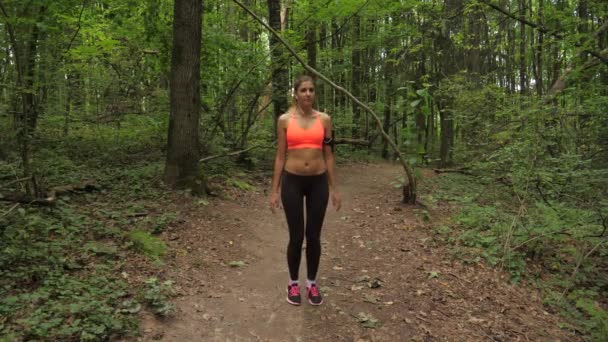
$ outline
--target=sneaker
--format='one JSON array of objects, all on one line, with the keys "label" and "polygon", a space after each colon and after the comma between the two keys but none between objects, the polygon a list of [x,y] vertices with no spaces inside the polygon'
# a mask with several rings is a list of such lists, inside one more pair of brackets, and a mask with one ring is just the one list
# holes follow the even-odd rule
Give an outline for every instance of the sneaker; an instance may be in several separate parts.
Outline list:
[{"label": "sneaker", "polygon": [[311,305],[321,305],[323,301],[323,299],[318,288],[316,284],[312,284],[311,286],[307,288],[307,294],[308,300]]},{"label": "sneaker", "polygon": [[293,285],[288,285],[287,294],[287,302],[293,305],[299,305],[301,304],[301,300],[300,289],[298,284],[291,284]]}]

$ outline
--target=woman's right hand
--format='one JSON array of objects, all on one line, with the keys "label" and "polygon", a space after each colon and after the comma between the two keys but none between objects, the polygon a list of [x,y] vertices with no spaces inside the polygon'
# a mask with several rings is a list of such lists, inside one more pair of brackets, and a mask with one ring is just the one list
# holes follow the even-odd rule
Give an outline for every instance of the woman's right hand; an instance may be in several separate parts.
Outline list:
[{"label": "woman's right hand", "polygon": [[271,193],[270,202],[270,209],[274,214],[276,210],[277,209],[279,208],[279,196],[278,192],[273,192]]}]

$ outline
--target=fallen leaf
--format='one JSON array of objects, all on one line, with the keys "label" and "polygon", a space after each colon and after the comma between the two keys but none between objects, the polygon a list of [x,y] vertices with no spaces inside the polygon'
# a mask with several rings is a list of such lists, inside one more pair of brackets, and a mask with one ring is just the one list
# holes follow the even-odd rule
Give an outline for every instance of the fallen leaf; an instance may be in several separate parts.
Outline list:
[{"label": "fallen leaf", "polygon": [[355,282],[359,283],[363,282],[367,282],[371,279],[370,278],[368,275],[365,275],[361,276],[355,279]]},{"label": "fallen leaf", "polygon": [[351,291],[357,291],[363,289],[363,286],[361,285],[354,285],[351,287]]},{"label": "fallen leaf", "polygon": [[485,320],[483,319],[478,318],[471,316],[468,321],[468,322],[472,323],[477,324],[485,322]]},{"label": "fallen leaf", "polygon": [[428,278],[431,279],[438,278],[440,273],[441,272],[435,271],[431,271],[430,273],[429,271],[429,275]]},{"label": "fallen leaf", "polygon": [[370,314],[365,314],[367,313],[360,312],[358,316],[359,322],[364,328],[375,328],[379,326],[379,320],[375,318]]},{"label": "fallen leaf", "polygon": [[364,294],[364,301],[367,302],[374,304],[377,304],[379,301],[378,297],[372,295],[366,294]]},{"label": "fallen leaf", "polygon": [[229,266],[232,267],[245,267],[247,264],[243,261],[233,261],[229,263]]},{"label": "fallen leaf", "polygon": [[383,282],[382,280],[378,278],[375,278],[368,282],[368,287],[373,288],[371,289],[379,288],[382,286]]}]

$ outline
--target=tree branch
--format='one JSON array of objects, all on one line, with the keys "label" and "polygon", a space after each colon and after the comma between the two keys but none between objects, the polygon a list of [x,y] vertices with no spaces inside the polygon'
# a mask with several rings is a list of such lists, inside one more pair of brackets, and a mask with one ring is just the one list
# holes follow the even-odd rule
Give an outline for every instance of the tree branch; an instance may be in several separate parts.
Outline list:
[{"label": "tree branch", "polygon": [[518,17],[511,13],[492,3],[487,0],[481,0],[479,1],[494,9],[500,12],[513,19],[532,27],[543,33],[548,34],[558,39],[563,39],[564,36],[556,31],[552,31],[539,24],[532,22],[528,20],[522,15]]},{"label": "tree branch", "polygon": [[85,7],[87,0],[83,0],[80,12],[77,26],[76,30],[69,43],[64,54],[64,55],[70,50],[73,43],[75,39],[81,28],[81,21],[82,17]]},{"label": "tree branch", "polygon": [[[564,34],[555,30],[550,30],[540,24],[527,20],[523,15],[518,17],[512,14],[498,6],[492,3],[488,0],[481,0],[479,1],[515,20],[532,27],[541,32],[549,35],[557,39],[562,40],[566,37]],[[598,59],[602,62],[608,65],[608,58],[603,56],[601,52],[594,51],[585,49],[583,51],[589,54]],[[600,29],[602,31],[595,32],[594,37],[598,37],[600,33],[608,27],[604,24]],[[582,43],[575,43],[575,47],[581,47]]]},{"label": "tree branch", "polygon": [[7,215],[12,211],[19,206],[20,206],[20,203],[17,203],[14,205],[8,210],[1,215],[0,214],[0,218],[1,218]]},{"label": "tree branch", "polygon": [[203,163],[210,160],[222,157],[238,155],[249,151],[255,148],[271,148],[258,145],[255,145],[243,150],[242,150],[225,153],[206,157],[199,160],[199,163]]}]

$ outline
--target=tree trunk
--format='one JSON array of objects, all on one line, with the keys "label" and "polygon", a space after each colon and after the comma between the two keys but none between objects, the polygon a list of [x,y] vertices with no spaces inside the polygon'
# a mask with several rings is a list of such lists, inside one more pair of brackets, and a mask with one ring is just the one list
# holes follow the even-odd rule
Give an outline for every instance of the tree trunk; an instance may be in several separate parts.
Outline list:
[{"label": "tree trunk", "polygon": [[[453,101],[451,94],[446,94],[440,101],[440,128],[441,132],[440,139],[440,149],[441,167],[445,167],[451,164],[453,143],[454,141],[454,124],[451,112],[452,110],[451,106]],[[451,35],[461,29],[461,23],[455,19],[447,19],[444,29],[439,38],[439,44],[442,54],[442,72],[446,77],[450,77],[458,72],[458,67],[455,63],[455,56],[461,55],[457,47],[451,42]],[[461,0],[446,0],[445,7],[446,16],[449,17],[459,18],[454,16],[454,12],[461,6]]]},{"label": "tree trunk", "polygon": [[2,14],[6,17],[7,21],[5,25],[14,59],[17,79],[16,81],[17,87],[20,91],[19,96],[21,100],[21,110],[15,110],[14,116],[18,142],[20,147],[20,151],[22,164],[23,178],[26,179],[26,190],[28,195],[35,197],[37,190],[32,168],[32,154],[30,141],[35,128],[39,112],[36,99],[35,78],[37,67],[37,51],[39,44],[40,29],[46,10],[45,6],[35,7],[32,13],[25,11],[22,15],[31,17],[27,18],[33,22],[27,28],[24,41],[20,42],[16,32],[9,20],[8,15],[3,5],[1,6]]},{"label": "tree trunk", "polygon": [[[274,120],[275,128],[279,116],[287,111],[288,101],[288,92],[289,82],[284,53],[284,49],[277,38],[271,35],[269,39],[271,54],[272,96]],[[269,24],[276,32],[281,32],[282,23],[281,16],[281,4],[280,0],[267,0]],[[276,135],[276,128],[273,130]],[[288,20],[285,17],[285,22]]]},{"label": "tree trunk", "polygon": [[[537,62],[536,63],[536,86],[537,94],[539,97],[543,95],[544,88],[543,75],[543,53],[544,37],[544,33],[539,31],[538,34],[538,38],[536,58]],[[539,12],[539,22],[543,22],[544,0],[538,0]]]},{"label": "tree trunk", "polygon": [[202,0],[174,0],[173,45],[170,87],[170,113],[167,154],[164,176],[165,183],[174,188],[189,188],[196,194],[204,194],[206,190],[206,184],[199,176],[198,172],[199,148],[199,127],[201,102],[200,95],[200,67],[202,24]]},{"label": "tree trunk", "polygon": [[[352,66],[351,89],[355,97],[361,98],[361,90],[362,80],[361,71],[362,67],[361,49],[357,44],[360,44],[360,36],[361,24],[360,26],[361,18],[356,14],[353,18],[353,34],[352,39],[353,43],[352,50]],[[360,138],[361,112],[360,107],[355,105],[352,110],[353,110],[352,128],[351,135],[354,140]]]},{"label": "tree trunk", "polygon": [[[527,94],[528,86],[527,75],[526,52],[526,26],[520,23],[520,29],[519,62],[520,92],[523,96]],[[519,0],[519,9],[522,18],[525,17],[525,0]]]},{"label": "tree trunk", "polygon": [[[390,66],[391,61],[385,61],[384,66],[385,93],[384,117],[383,128],[385,132],[390,135],[390,127],[391,117],[392,107],[391,109],[392,99],[391,93],[392,87],[392,78],[393,76],[391,70],[394,69]],[[384,159],[388,159],[388,143],[387,139],[383,139],[382,158]]]},{"label": "tree trunk", "polygon": [[306,35],[305,40],[306,38],[306,47],[307,51],[308,63],[312,68],[316,69],[317,67],[316,60],[317,62],[317,46],[316,39],[317,41],[316,32],[316,23],[310,23],[307,28]]}]

